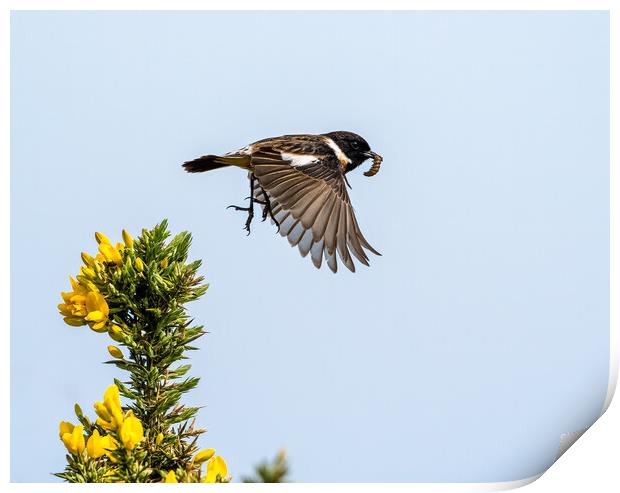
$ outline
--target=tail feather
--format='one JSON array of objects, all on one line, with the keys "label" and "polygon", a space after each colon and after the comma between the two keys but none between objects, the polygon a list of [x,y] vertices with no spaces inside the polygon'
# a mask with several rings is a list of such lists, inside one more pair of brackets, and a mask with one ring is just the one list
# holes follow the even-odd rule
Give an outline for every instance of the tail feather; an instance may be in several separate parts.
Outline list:
[{"label": "tail feather", "polygon": [[234,156],[226,156],[206,155],[191,161],[186,162],[182,165],[186,171],[190,173],[195,173],[208,171],[229,166],[236,166],[244,168],[248,167],[250,163],[250,157],[238,155]]}]

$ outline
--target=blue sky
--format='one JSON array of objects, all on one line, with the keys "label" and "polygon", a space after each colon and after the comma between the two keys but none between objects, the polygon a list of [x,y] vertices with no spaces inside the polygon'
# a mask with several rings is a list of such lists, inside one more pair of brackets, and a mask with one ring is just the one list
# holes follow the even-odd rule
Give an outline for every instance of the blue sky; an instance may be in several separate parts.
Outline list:
[{"label": "blue sky", "polygon": [[[79,268],[81,250],[93,251],[95,229],[120,239],[121,228],[136,232],[167,217],[173,230],[194,233],[193,256],[204,260],[203,272],[211,286],[206,297],[188,308],[209,331],[192,357],[193,374],[203,379],[189,402],[204,405],[198,420],[209,429],[200,444],[218,449],[236,478],[251,471],[252,464],[286,446],[296,481],[500,481],[524,478],[541,472],[553,462],[561,434],[583,428],[598,418],[607,387],[609,343],[609,22],[607,13],[448,13],[434,12],[302,13],[141,13],[21,12],[12,14],[11,81],[11,317],[11,473],[13,481],[55,481],[50,474],[63,468],[64,450],[57,437],[58,420],[71,418],[74,401],[88,409],[118,373],[100,362],[107,359],[105,336],[64,325],[55,308],[68,277]],[[224,208],[248,195],[245,174],[235,168],[196,176],[184,173],[179,164],[202,154],[226,152],[265,137],[298,132],[317,133],[343,129],[359,132],[384,159],[380,174],[370,179],[354,171],[350,195],[365,237],[384,255],[356,273],[317,271],[266,224],[255,223],[251,237],[244,236],[242,215]]]}]

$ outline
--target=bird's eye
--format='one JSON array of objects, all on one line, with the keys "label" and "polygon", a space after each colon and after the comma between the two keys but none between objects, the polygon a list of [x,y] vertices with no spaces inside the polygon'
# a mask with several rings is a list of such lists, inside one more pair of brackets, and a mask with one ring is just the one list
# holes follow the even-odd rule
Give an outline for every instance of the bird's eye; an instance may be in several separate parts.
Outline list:
[{"label": "bird's eye", "polygon": [[359,147],[359,143],[357,141],[353,141],[351,144],[352,148],[354,149],[358,149]]}]

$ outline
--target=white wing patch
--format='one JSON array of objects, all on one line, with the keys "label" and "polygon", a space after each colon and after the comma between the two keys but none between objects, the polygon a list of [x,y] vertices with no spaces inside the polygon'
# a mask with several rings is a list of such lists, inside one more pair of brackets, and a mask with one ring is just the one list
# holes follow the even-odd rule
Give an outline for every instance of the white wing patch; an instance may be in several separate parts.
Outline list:
[{"label": "white wing patch", "polygon": [[294,154],[290,153],[281,152],[282,159],[286,161],[290,161],[290,165],[294,167],[310,164],[317,162],[317,157],[313,155]]}]

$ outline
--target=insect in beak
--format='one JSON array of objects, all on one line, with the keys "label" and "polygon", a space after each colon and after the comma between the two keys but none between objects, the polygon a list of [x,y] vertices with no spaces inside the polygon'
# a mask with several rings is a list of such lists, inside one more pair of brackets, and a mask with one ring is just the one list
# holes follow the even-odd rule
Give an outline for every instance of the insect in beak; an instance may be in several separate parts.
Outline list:
[{"label": "insect in beak", "polygon": [[364,172],[364,175],[370,177],[376,175],[379,171],[383,158],[377,154],[372,151],[368,151],[363,154],[368,157],[373,159],[373,163],[371,167],[368,171]]}]

